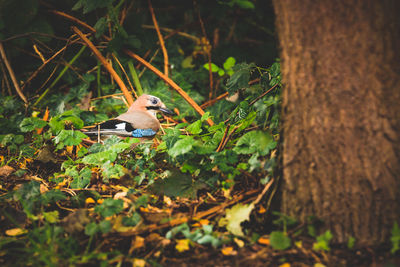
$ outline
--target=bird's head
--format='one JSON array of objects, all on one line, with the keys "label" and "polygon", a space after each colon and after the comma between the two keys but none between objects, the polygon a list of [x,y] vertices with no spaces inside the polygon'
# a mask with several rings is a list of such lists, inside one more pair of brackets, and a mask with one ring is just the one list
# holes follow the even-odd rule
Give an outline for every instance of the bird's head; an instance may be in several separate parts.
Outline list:
[{"label": "bird's head", "polygon": [[141,110],[146,111],[150,113],[155,116],[158,111],[160,111],[167,114],[173,115],[174,113],[166,107],[164,103],[157,97],[151,95],[143,94],[132,104],[128,111]]}]

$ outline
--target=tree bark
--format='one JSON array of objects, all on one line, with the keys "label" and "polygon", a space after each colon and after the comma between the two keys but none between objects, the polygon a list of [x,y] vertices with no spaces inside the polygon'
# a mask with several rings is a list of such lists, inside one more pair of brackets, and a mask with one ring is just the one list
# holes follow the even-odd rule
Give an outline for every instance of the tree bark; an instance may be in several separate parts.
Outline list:
[{"label": "tree bark", "polygon": [[387,241],[394,221],[399,222],[400,216],[400,40],[399,1],[381,0],[300,1],[294,0],[274,0],[274,7],[277,18],[277,27],[281,49],[283,85],[283,146],[282,212],[304,221],[312,214],[324,220],[326,228],[332,230],[336,242],[343,243],[354,236],[358,245],[375,245]]}]

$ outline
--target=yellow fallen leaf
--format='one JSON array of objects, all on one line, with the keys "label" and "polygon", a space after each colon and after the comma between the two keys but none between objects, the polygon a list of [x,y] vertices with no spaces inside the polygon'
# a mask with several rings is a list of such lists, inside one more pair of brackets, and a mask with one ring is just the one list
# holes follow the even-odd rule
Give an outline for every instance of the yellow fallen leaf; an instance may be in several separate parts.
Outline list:
[{"label": "yellow fallen leaf", "polygon": [[264,237],[260,237],[258,240],[258,243],[265,245],[270,245],[270,240],[269,239]]},{"label": "yellow fallen leaf", "polygon": [[209,220],[205,219],[203,219],[198,222],[202,225],[209,225]]},{"label": "yellow fallen leaf", "polygon": [[314,267],[325,267],[327,266],[321,263],[316,263],[315,262]]},{"label": "yellow fallen leaf", "polygon": [[88,197],[85,201],[86,204],[95,204],[96,203],[94,199],[90,197]]},{"label": "yellow fallen leaf", "polygon": [[146,261],[142,259],[137,259],[136,257],[133,261],[133,267],[145,267],[146,265]]},{"label": "yellow fallen leaf", "polygon": [[104,201],[104,199],[102,198],[98,199],[97,202],[98,204],[102,204]]},{"label": "yellow fallen leaf", "polygon": [[260,206],[258,210],[259,215],[260,214],[264,214],[266,211],[266,209],[262,206]]},{"label": "yellow fallen leaf", "polygon": [[9,229],[5,231],[5,234],[9,236],[17,236],[22,235],[28,232],[26,229],[18,228],[11,228],[13,229]]},{"label": "yellow fallen leaf", "polygon": [[237,253],[238,252],[234,250],[232,246],[227,246],[229,247],[225,247],[221,249],[222,254],[226,256],[236,255]]},{"label": "yellow fallen leaf", "polygon": [[301,241],[296,241],[295,244],[296,247],[301,248],[302,248],[302,241],[300,240]]},{"label": "yellow fallen leaf", "polygon": [[280,267],[288,267],[292,266],[288,263],[284,263],[280,265],[278,266]]},{"label": "yellow fallen leaf", "polygon": [[186,251],[190,249],[189,244],[190,240],[188,239],[179,239],[181,240],[177,240],[177,243],[175,247],[178,250],[176,251],[182,252]]},{"label": "yellow fallen leaf", "polygon": [[245,247],[243,246],[245,245],[244,241],[238,238],[234,238],[234,242],[236,243],[239,248]]}]

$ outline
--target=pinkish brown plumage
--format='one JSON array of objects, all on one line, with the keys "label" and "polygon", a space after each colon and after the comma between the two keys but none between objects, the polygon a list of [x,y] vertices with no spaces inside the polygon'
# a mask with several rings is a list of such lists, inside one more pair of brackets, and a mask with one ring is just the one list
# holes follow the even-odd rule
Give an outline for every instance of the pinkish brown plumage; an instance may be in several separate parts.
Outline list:
[{"label": "pinkish brown plumage", "polygon": [[160,124],[155,114],[160,111],[169,114],[173,114],[159,98],[151,95],[143,94],[130,106],[127,112],[120,115],[114,119],[101,123],[94,128],[86,132],[87,135],[113,135],[122,136],[145,137],[152,137],[156,134],[160,127]]}]

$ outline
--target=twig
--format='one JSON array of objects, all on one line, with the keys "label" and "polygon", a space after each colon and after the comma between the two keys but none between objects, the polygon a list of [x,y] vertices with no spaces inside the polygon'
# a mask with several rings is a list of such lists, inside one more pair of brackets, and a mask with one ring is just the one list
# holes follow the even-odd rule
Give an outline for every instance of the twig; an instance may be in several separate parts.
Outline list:
[{"label": "twig", "polygon": [[220,152],[222,149],[222,147],[225,141],[225,139],[227,136],[230,126],[230,124],[227,124],[227,126],[225,130],[224,134],[216,151],[216,152]]},{"label": "twig", "polygon": [[[184,32],[182,32],[168,28],[164,27],[160,27],[159,29],[166,32],[170,33],[169,35],[164,38],[165,39],[167,39],[167,37],[170,37],[173,33],[181,36],[192,40],[196,42],[200,42],[199,38],[195,36],[188,34]],[[156,28],[152,25],[142,25],[142,28],[149,29],[154,29]]]},{"label": "twig", "polygon": [[[82,46],[82,47],[74,57],[70,60],[59,74],[57,77],[35,102],[34,105],[35,106],[39,103],[50,90],[50,89],[54,87],[55,85],[59,80],[71,66],[80,56],[82,54],[86,47],[84,46]],[[52,75],[54,73],[53,71]],[[47,84],[47,81],[46,82]]]},{"label": "twig", "polygon": [[262,98],[268,93],[273,90],[273,89],[279,85],[279,83],[276,84],[268,90],[259,96],[250,103],[249,106],[253,105],[255,103]]},{"label": "twig", "polygon": [[220,150],[221,151],[224,149],[227,143],[234,133],[239,127],[240,126],[235,126],[234,128],[229,134],[226,138]]},{"label": "twig", "polygon": [[271,179],[265,186],[262,192],[258,195],[257,199],[255,199],[252,203],[253,205],[257,205],[261,200],[265,194],[269,189],[273,183],[274,181],[274,179]]},{"label": "twig", "polygon": [[114,53],[112,53],[112,55],[115,60],[121,69],[125,76],[132,91],[135,96],[135,98],[138,98],[138,96],[129,78],[129,77],[126,72],[124,68]]},{"label": "twig", "polygon": [[57,15],[61,16],[74,22],[86,28],[92,32],[93,33],[97,32],[96,31],[94,28],[82,21],[70,15],[60,11],[54,10],[49,11]]},{"label": "twig", "polygon": [[31,80],[35,78],[38,74],[45,66],[62,52],[70,45],[77,42],[77,41],[81,39],[76,39],[68,43],[62,48],[58,51],[52,56],[48,59],[44,61],[42,65],[37,69],[35,71],[26,81],[23,85],[22,87],[22,91],[31,81]]},{"label": "twig", "polygon": [[212,105],[218,101],[228,96],[229,94],[230,93],[226,92],[222,94],[217,97],[206,102],[201,105],[200,107],[204,109],[204,108],[208,108],[207,107]]},{"label": "twig", "polygon": [[[136,228],[129,231],[119,233],[120,235],[125,236],[129,236],[136,235],[142,233],[149,232],[175,226],[190,221],[192,218],[188,217],[181,217],[172,220],[166,223],[158,225],[159,224],[152,224],[140,229]],[[231,200],[209,209],[198,213],[193,215],[193,219],[200,219],[208,216],[215,215],[222,211],[226,208],[240,201],[246,196],[251,195],[259,191],[258,189],[254,190],[248,191],[238,196]]]},{"label": "twig", "polygon": [[164,73],[168,78],[168,65],[169,63],[167,51],[165,47],[165,44],[161,33],[155,16],[153,6],[152,8],[151,0],[148,0],[149,10],[150,10],[153,22],[154,25],[158,36],[161,48],[163,53],[164,59]]},{"label": "twig", "polygon": [[6,66],[14,86],[17,92],[20,97],[25,103],[26,104],[28,104],[28,101],[24,94],[22,92],[16,78],[13,70],[8,60],[4,50],[3,44],[4,43],[0,42],[0,53],[3,61]]},{"label": "twig", "polygon": [[[142,58],[128,49],[124,49],[124,52],[131,57],[137,60],[157,75],[166,82],[173,88],[191,105],[201,116],[205,113],[201,107],[181,88],[173,81],[162,73],[157,69]],[[207,121],[210,126],[214,125],[214,122],[209,118],[208,117]]]},{"label": "twig", "polygon": [[129,105],[132,105],[134,101],[132,96],[121,79],[112,67],[102,55],[100,52],[93,44],[77,27],[73,26],[72,25],[72,30],[79,35],[82,40],[83,40],[96,56],[102,63],[104,66],[109,72],[120,87],[124,95],[127,100]]}]

